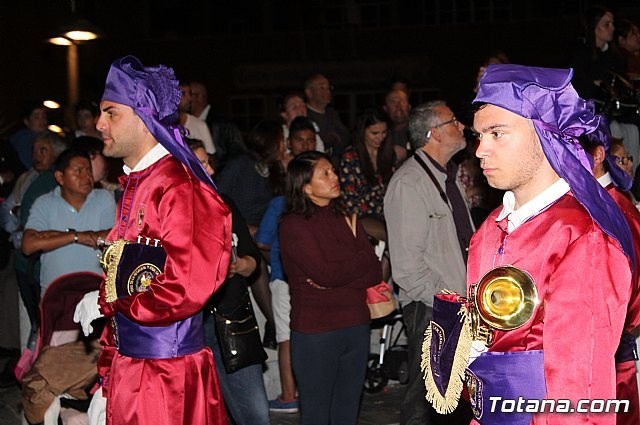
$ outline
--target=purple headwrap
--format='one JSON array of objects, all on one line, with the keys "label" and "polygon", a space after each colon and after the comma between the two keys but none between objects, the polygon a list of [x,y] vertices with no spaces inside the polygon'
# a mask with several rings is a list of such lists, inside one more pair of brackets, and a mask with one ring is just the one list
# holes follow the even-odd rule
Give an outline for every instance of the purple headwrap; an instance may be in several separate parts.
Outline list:
[{"label": "purple headwrap", "polygon": [[177,109],[180,101],[181,94],[178,83],[171,68],[161,65],[146,67],[135,56],[126,56],[113,62],[109,71],[102,100],[114,102],[131,107],[142,120],[148,129],[158,142],[162,145],[175,157],[191,170],[198,179],[215,188],[214,183],[195,155],[182,139],[179,127],[173,125],[178,117]]},{"label": "purple headwrap", "polygon": [[573,75],[573,69],[540,68],[509,64],[495,64],[488,67],[480,82],[477,96],[473,103],[486,103],[501,107],[525,118],[531,119],[541,142],[544,153],[553,169],[568,183],[574,196],[586,209],[595,222],[608,234],[619,242],[627,256],[633,263],[634,253],[631,234],[626,219],[615,202],[592,175],[592,168],[586,153],[580,145],[577,139],[580,135],[602,132],[604,117],[594,112],[593,104],[580,98],[570,82]]}]

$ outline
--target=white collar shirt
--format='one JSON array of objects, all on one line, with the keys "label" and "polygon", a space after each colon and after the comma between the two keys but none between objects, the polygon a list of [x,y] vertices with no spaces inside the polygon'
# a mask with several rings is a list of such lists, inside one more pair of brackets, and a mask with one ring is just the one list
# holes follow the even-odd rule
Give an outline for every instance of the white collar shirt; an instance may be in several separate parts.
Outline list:
[{"label": "white collar shirt", "polygon": [[156,163],[165,156],[169,154],[168,150],[163,146],[159,143],[152,148],[149,152],[147,152],[135,166],[133,169],[132,169],[126,165],[123,166],[123,170],[128,176],[131,172],[135,172],[143,170]]},{"label": "white collar shirt", "polygon": [[515,197],[512,191],[506,192],[503,198],[503,209],[496,218],[497,223],[508,217],[508,225],[507,232],[511,233],[522,224],[545,209],[564,195],[571,189],[564,179],[560,179],[547,188],[542,192],[519,208],[515,210]]}]

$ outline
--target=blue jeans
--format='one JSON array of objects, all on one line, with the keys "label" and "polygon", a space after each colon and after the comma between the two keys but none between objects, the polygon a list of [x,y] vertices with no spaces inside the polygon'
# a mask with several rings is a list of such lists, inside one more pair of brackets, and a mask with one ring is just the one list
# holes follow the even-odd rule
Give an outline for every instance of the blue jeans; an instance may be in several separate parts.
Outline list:
[{"label": "blue jeans", "polygon": [[291,355],[293,370],[297,381],[300,406],[300,424],[305,425],[356,425],[359,407],[366,371],[369,349],[370,325],[360,325],[333,331],[314,334],[305,334],[295,331],[291,331]]},{"label": "blue jeans", "polygon": [[253,365],[240,369],[233,373],[227,373],[224,367],[218,344],[214,316],[205,312],[204,317],[205,343],[212,349],[223,398],[234,422],[238,425],[270,425],[269,406],[262,376],[263,372],[261,364]]}]

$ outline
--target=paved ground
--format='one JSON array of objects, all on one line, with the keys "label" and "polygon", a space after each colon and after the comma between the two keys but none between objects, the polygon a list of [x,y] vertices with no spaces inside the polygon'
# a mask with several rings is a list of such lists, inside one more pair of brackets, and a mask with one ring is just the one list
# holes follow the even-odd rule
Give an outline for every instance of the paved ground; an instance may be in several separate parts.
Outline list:
[{"label": "paved ground", "polygon": [[[359,425],[390,425],[399,423],[399,407],[404,391],[404,387],[396,382],[384,388],[380,392],[373,394],[363,393]],[[21,393],[17,386],[9,388],[0,388],[0,425],[23,425],[20,400]],[[17,290],[9,294],[2,292],[3,288],[16,288],[15,284],[11,285],[7,280],[15,281],[15,277],[12,272],[12,266],[0,271],[0,281],[6,281],[0,288],[0,320],[14,320],[18,314],[13,307],[18,306],[18,297]],[[279,394],[278,370],[276,352],[272,350],[266,350],[269,355],[268,369],[264,376],[265,380],[265,387],[269,398],[273,398]],[[299,423],[299,416],[295,414],[272,414],[272,425],[291,425]],[[17,324],[12,332],[0,331],[0,346],[18,346]],[[371,353],[379,352],[381,330],[380,326],[372,331],[372,340]],[[0,356],[0,372],[4,369],[7,359]],[[261,329],[263,328],[262,319],[258,309],[256,308]],[[401,339],[400,344],[405,343]]]},{"label": "paved ground", "polygon": [[[364,393],[361,405],[361,410],[358,425],[392,425],[399,424],[400,412],[400,402],[404,394],[404,386],[396,383],[386,387],[381,391],[375,394]],[[296,425],[300,422],[298,414],[271,414],[272,425]]]},{"label": "paved ground", "polygon": [[[359,425],[390,425],[399,423],[399,405],[404,392],[404,386],[396,383],[383,388],[383,390],[375,394],[364,393],[361,406]],[[16,387],[0,389],[0,425],[22,425],[22,415],[20,403],[20,390]],[[271,414],[272,425],[296,425],[300,422],[298,414]],[[0,367],[4,367],[5,361],[0,361]]]}]

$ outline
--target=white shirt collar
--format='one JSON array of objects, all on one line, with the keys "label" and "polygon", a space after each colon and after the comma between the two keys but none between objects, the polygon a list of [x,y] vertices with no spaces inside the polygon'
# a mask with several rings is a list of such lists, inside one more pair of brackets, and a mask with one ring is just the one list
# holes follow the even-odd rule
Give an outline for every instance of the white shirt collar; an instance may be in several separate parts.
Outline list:
[{"label": "white shirt collar", "polygon": [[206,106],[201,113],[197,118],[199,118],[204,121],[207,119],[211,106],[212,105],[208,104]]},{"label": "white shirt collar", "polygon": [[601,186],[606,188],[609,185],[613,182],[611,178],[611,176],[609,172],[606,172],[605,174],[597,179]]},{"label": "white shirt collar", "polygon": [[560,179],[547,188],[542,192],[516,210],[515,207],[515,195],[510,191],[506,192],[503,198],[503,209],[496,218],[496,222],[502,221],[506,217],[508,217],[508,227],[507,232],[511,233],[530,218],[538,214],[565,194],[571,189],[564,179]]},{"label": "white shirt collar", "polygon": [[131,172],[135,172],[143,170],[154,164],[165,156],[169,154],[165,147],[159,143],[152,148],[149,152],[142,157],[140,161],[136,164],[134,168],[132,169],[126,165],[123,166],[123,170],[128,176]]}]

